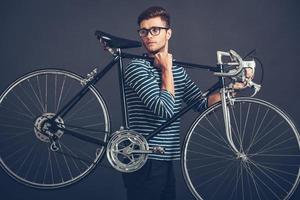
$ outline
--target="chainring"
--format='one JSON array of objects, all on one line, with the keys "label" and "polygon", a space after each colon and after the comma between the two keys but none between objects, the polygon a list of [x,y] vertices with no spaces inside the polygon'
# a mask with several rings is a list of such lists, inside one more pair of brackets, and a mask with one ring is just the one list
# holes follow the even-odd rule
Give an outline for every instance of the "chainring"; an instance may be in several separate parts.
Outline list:
[{"label": "chainring", "polygon": [[[148,141],[140,134],[132,130],[119,130],[112,134],[112,136],[109,141],[107,146],[107,150],[106,152],[108,160],[112,166],[112,167],[121,172],[129,173],[136,171],[142,167],[146,162],[148,157],[147,153],[142,153],[143,152],[149,151]],[[141,152],[137,154],[136,152]]]}]

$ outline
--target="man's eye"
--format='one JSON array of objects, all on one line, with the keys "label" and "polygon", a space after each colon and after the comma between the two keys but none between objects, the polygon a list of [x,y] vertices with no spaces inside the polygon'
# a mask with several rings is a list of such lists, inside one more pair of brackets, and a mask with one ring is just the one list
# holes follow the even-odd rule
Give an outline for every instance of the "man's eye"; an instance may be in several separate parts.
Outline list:
[{"label": "man's eye", "polygon": [[143,35],[147,33],[147,30],[143,29],[142,29],[139,31],[141,35],[142,33]]},{"label": "man's eye", "polygon": [[158,33],[160,30],[161,29],[157,27],[153,27],[152,30],[153,33]]}]

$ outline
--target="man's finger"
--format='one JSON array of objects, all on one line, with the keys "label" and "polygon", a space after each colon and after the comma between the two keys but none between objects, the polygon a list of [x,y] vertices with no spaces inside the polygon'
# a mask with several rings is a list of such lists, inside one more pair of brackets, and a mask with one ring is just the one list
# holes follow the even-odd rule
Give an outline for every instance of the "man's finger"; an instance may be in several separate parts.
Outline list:
[{"label": "man's finger", "polygon": [[246,68],[245,70],[245,74],[247,78],[252,78],[254,74],[253,75],[253,70],[250,68]]},{"label": "man's finger", "polygon": [[158,54],[160,53],[158,53],[154,55],[154,66],[158,67],[159,66],[158,61],[159,57]]}]

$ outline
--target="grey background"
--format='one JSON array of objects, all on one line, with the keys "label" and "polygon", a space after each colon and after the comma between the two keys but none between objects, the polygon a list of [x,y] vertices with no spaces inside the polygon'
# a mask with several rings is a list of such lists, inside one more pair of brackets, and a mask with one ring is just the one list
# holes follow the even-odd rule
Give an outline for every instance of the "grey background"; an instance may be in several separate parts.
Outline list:
[{"label": "grey background", "polygon": [[[1,27],[0,38],[0,88],[1,92],[16,78],[32,70],[50,67],[59,67],[73,71],[80,74],[86,74],[96,66],[100,68],[111,59],[109,54],[103,50],[93,35],[96,29],[102,30],[118,36],[138,40],[136,18],[141,11],[150,6],[155,5],[163,6],[171,13],[172,19],[173,36],[171,40],[171,51],[177,60],[212,65],[216,63],[216,51],[234,49],[242,55],[255,48],[265,67],[265,77],[263,89],[257,96],[270,101],[282,108],[289,113],[298,125],[300,121],[299,97],[300,45],[299,41],[300,27],[299,1],[294,0],[275,0],[271,1],[255,0],[250,1],[236,0],[219,1],[213,0],[208,1],[198,0],[175,1],[167,0],[162,1],[154,0],[150,1],[142,0],[67,0],[0,0],[0,22]],[[51,191],[44,191],[28,188],[16,182],[0,169],[0,200],[29,199],[126,199],[120,173],[106,167],[99,166],[93,173],[78,183],[69,187]],[[113,122],[113,130],[117,130],[121,123],[116,70],[112,70],[98,85],[107,100]],[[201,88],[206,89],[213,83],[216,78],[206,71],[189,71],[193,79]],[[180,171],[179,163],[176,163],[177,186],[178,198],[186,200],[192,199],[184,184]],[[191,113],[183,119],[182,136],[190,124],[195,114]],[[299,188],[292,199],[299,199],[300,193]],[[142,49],[129,52],[142,53]]]}]

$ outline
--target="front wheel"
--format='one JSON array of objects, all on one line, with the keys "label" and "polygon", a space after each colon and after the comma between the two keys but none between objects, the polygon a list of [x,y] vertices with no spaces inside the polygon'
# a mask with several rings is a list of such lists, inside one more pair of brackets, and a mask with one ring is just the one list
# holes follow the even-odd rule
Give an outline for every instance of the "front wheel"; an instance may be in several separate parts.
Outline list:
[{"label": "front wheel", "polygon": [[[94,144],[68,133],[66,130],[78,133],[83,136],[97,140],[107,141],[109,130],[109,115],[104,101],[99,92],[93,86],[89,86],[89,90],[75,106],[64,116],[59,116],[54,120],[58,127],[51,128],[47,128],[47,122],[51,120],[82,88],[81,82],[82,78],[75,74],[67,71],[55,69],[46,69],[32,72],[19,78],[6,89],[0,96],[0,165],[9,175],[18,181],[29,186],[38,188],[47,189],[62,187],[74,183],[89,174],[104,154],[104,147]],[[55,144],[53,140],[54,137],[50,137],[46,134],[55,135]]]},{"label": "front wheel", "polygon": [[289,117],[282,111],[272,104],[262,100],[251,98],[235,98],[232,104],[228,103],[231,121],[231,128],[233,141],[239,152],[237,154],[230,145],[226,136],[221,102],[211,107],[203,113],[195,120],[188,133],[185,140],[182,158],[182,168],[185,180],[190,190],[196,199],[203,200],[228,199],[241,200],[289,199],[297,187],[299,182],[300,150],[300,143],[299,134],[295,126]]}]

